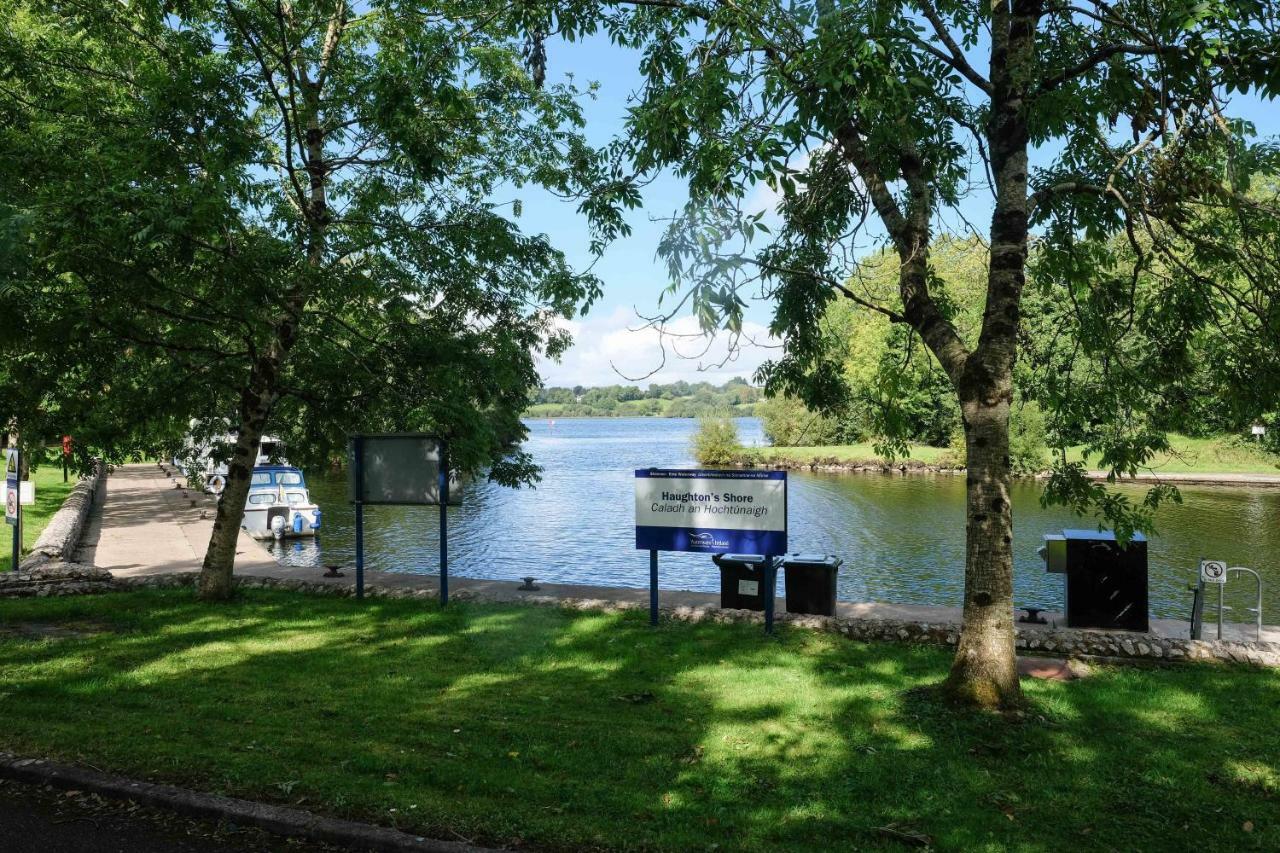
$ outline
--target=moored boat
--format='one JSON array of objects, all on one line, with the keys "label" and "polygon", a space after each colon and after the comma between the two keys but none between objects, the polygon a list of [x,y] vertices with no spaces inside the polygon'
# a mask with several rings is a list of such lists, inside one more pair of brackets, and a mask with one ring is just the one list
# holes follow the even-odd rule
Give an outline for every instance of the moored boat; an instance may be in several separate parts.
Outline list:
[{"label": "moored boat", "polygon": [[302,470],[286,465],[261,465],[254,468],[241,526],[253,537],[259,539],[278,539],[317,535],[321,525],[321,510],[310,498]]}]

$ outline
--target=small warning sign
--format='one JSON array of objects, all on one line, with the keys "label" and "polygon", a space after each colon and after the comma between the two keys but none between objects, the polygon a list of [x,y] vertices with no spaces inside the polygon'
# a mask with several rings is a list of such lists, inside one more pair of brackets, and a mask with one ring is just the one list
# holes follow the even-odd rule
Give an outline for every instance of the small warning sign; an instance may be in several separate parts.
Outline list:
[{"label": "small warning sign", "polygon": [[1227,565],[1224,561],[1210,560],[1202,560],[1200,564],[1201,582],[1223,584],[1226,582]]}]

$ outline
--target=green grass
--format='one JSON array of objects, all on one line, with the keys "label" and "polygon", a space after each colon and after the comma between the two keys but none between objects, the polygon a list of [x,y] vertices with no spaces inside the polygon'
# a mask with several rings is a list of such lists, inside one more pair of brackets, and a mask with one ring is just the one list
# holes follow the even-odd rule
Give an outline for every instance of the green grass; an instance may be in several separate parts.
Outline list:
[{"label": "green grass", "polygon": [[[1148,465],[1149,472],[1160,474],[1257,474],[1280,475],[1280,457],[1265,451],[1250,442],[1228,437],[1194,438],[1176,434],[1170,434],[1171,452],[1156,455]],[[850,445],[815,447],[766,447],[745,449],[744,461],[778,464],[809,464],[874,465],[884,463],[870,442]],[[921,445],[912,445],[909,458],[899,462],[916,462],[931,465],[940,463],[948,453],[948,449]],[[1097,457],[1085,460],[1081,447],[1068,449],[1068,461],[1083,461],[1091,468],[1099,468]]]},{"label": "green grass", "polygon": [[929,836],[939,850],[1260,850],[1280,847],[1280,673],[1232,668],[1106,669],[1073,683],[1027,682],[1029,710],[1021,720],[950,710],[919,689],[944,677],[950,656],[944,649],[856,643],[823,634],[788,629],[769,640],[754,626],[669,623],[650,630],[642,613],[606,614],[527,606],[435,605],[406,601],[350,602],[258,590],[227,606],[201,607],[183,590],[0,603],[0,623],[66,623],[104,631],[86,638],[0,640],[0,749],[61,759],[238,796],[266,799],[446,838],[551,849],[777,850],[898,849],[885,827]]},{"label": "green grass", "polygon": [[[1171,433],[1170,438],[1171,452],[1159,454],[1148,463],[1150,471],[1159,474],[1211,474],[1216,473],[1280,475],[1280,457],[1262,449],[1252,442],[1230,437],[1195,438]],[[1079,461],[1083,458],[1080,448],[1072,448],[1068,453],[1069,461]],[[1092,468],[1099,467],[1096,457],[1085,462]]]},{"label": "green grass", "polygon": [[[884,458],[878,454],[870,441],[848,445],[801,447],[765,447],[745,449],[746,459],[759,463],[774,463],[808,464],[877,465],[884,464]],[[926,464],[938,464],[947,453],[948,449],[915,444],[910,447],[910,456],[894,460],[900,464],[910,464],[914,462]]]},{"label": "green grass", "polygon": [[[23,525],[23,555],[32,548],[51,518],[62,505],[76,483],[76,477],[72,474],[65,484],[62,479],[61,466],[46,465],[32,472],[31,477],[35,484],[35,504],[22,507]],[[12,566],[12,528],[5,524],[0,540],[0,571],[9,571]]]}]

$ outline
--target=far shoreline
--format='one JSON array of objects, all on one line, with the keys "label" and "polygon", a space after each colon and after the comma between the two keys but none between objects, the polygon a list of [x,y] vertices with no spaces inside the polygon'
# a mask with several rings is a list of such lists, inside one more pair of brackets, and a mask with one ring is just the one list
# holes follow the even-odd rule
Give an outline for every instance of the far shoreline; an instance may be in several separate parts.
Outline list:
[{"label": "far shoreline", "polygon": [[[905,475],[963,475],[966,468],[927,463],[916,459],[906,458],[894,461],[861,459],[855,460],[820,459],[806,460],[783,456],[778,456],[762,459],[745,456],[732,462],[733,467],[756,469],[803,471],[815,473]],[[1114,479],[1117,483],[1228,486],[1243,486],[1280,488],[1280,474],[1221,472],[1178,472],[1160,473],[1152,471],[1131,476],[1119,476]],[[1086,474],[1090,480],[1105,481],[1111,479],[1107,471],[1089,470]],[[1046,479],[1049,475],[1047,471],[1032,475],[1013,475],[1019,479]]]}]

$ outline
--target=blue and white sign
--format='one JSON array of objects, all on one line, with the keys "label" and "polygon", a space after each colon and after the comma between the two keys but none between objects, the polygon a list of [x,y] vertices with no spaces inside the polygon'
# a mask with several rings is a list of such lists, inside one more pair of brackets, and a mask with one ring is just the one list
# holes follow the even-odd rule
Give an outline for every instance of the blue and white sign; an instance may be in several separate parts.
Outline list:
[{"label": "blue and white sign", "polygon": [[711,553],[728,552],[779,556],[787,551],[786,471],[638,469],[635,473],[636,549]]},{"label": "blue and white sign", "polygon": [[5,513],[6,522],[10,525],[14,525],[18,523],[21,492],[16,450],[10,449],[6,451]]}]

